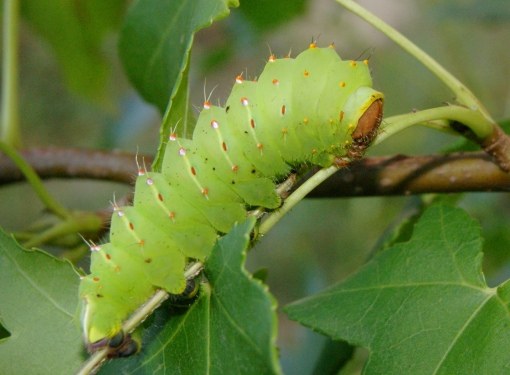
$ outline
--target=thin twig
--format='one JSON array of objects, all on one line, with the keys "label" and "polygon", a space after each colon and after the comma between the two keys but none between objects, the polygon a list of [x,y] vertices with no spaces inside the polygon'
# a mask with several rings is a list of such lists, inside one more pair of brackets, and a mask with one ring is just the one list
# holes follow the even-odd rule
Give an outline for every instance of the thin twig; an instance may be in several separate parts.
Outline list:
[{"label": "thin twig", "polygon": [[304,198],[316,187],[326,180],[338,170],[338,166],[329,166],[331,167],[322,169],[309,178],[289,195],[282,206],[277,210],[271,213],[261,224],[259,228],[259,234],[264,235],[286,214],[298,203]]},{"label": "thin twig", "polygon": [[440,120],[445,120],[448,125],[452,122],[462,124],[470,129],[475,138],[481,142],[488,137],[487,130],[488,128],[492,133],[493,123],[488,120],[479,112],[475,111],[456,105],[449,106],[437,107],[385,118],[374,144],[379,144],[397,133],[412,126],[420,125],[429,126],[437,130],[455,133],[454,128],[449,126],[441,128],[433,121]]}]

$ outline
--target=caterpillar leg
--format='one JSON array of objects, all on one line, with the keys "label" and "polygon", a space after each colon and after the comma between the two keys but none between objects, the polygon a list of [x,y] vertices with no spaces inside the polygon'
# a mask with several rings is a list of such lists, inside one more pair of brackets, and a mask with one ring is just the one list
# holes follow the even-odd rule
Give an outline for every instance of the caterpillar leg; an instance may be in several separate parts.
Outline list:
[{"label": "caterpillar leg", "polygon": [[108,344],[108,351],[107,358],[119,358],[128,357],[135,354],[139,351],[141,346],[139,342],[133,338],[130,334],[126,334],[122,331],[112,338]]},{"label": "caterpillar leg", "polygon": [[192,279],[187,279],[186,284],[186,286],[184,290],[181,294],[177,295],[176,294],[176,299],[179,300],[189,300],[194,298],[198,293],[200,285],[199,281],[197,281],[197,278],[190,278]]},{"label": "caterpillar leg", "polygon": [[130,334],[125,334],[122,330],[118,334],[111,338],[107,345],[108,351],[107,358],[119,358],[128,357],[135,354],[139,351],[141,346],[139,342],[133,338]]},{"label": "caterpillar leg", "polygon": [[199,293],[201,281],[197,278],[187,279],[185,290],[182,293],[170,296],[167,306],[170,316],[179,315],[186,312],[188,309],[194,302]]},{"label": "caterpillar leg", "polygon": [[297,181],[297,174],[292,172],[286,180],[277,185],[276,190],[277,194],[283,199],[287,198]]},{"label": "caterpillar leg", "polygon": [[107,349],[107,358],[117,358],[128,357],[135,354],[140,350],[141,346],[139,340],[134,338],[129,334],[125,334],[122,330],[110,338],[105,338],[99,341],[92,343],[88,345],[88,351],[92,353],[105,348]]}]

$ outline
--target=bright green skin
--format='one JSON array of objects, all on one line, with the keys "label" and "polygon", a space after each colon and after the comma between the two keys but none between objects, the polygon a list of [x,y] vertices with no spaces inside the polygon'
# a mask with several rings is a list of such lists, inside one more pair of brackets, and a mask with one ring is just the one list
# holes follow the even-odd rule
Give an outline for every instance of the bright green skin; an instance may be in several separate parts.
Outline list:
[{"label": "bright green skin", "polygon": [[173,294],[180,294],[185,288],[184,269],[190,257],[204,261],[209,254],[219,234],[228,232],[233,225],[246,217],[248,205],[274,209],[282,204],[275,190],[275,181],[287,176],[292,166],[305,162],[326,166],[331,165],[335,156],[345,156],[352,139],[351,134],[361,116],[374,101],[382,98],[382,94],[373,90],[368,66],[362,62],[342,61],[333,48],[316,48],[312,46],[295,58],[270,59],[257,82],[239,80],[234,86],[225,107],[205,106],[199,117],[192,140],[171,138],[167,146],[161,173],[142,172],[137,180],[133,207],[117,208],[112,217],[109,243],[93,249],[91,263],[91,274],[81,280],[80,295],[84,302],[82,317],[85,336],[88,344],[112,337],[121,329],[122,322],[160,287]]}]

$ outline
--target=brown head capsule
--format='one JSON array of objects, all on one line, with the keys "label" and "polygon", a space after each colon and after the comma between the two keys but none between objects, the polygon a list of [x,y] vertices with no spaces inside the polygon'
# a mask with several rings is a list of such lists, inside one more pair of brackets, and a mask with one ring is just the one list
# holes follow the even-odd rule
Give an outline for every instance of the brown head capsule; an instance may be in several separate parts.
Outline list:
[{"label": "brown head capsule", "polygon": [[366,149],[371,143],[377,134],[378,129],[382,120],[383,112],[383,99],[377,99],[370,105],[359,119],[357,124],[352,134],[352,143],[349,147],[347,156],[352,159],[358,159],[362,157]]}]

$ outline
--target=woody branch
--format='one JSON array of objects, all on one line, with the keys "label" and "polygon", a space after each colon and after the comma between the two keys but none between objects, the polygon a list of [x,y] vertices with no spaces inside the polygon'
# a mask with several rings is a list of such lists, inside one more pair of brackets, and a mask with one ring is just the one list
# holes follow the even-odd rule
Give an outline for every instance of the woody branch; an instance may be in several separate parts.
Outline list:
[{"label": "woody branch", "polygon": [[[372,157],[353,162],[349,167],[341,169],[332,177],[312,192],[309,196],[319,198],[401,195],[428,193],[474,192],[487,191],[510,191],[510,175],[501,169],[486,152],[470,152],[444,155],[417,156],[416,157],[400,155],[388,157]],[[90,150],[71,148],[33,148],[22,151],[23,156],[39,175],[42,179],[59,178],[75,178],[92,179],[125,183],[133,183],[136,176],[136,154],[122,152]],[[6,156],[0,155],[0,186],[24,180],[22,175]],[[138,155],[139,159],[143,157],[147,165],[151,163],[151,157]]]}]

